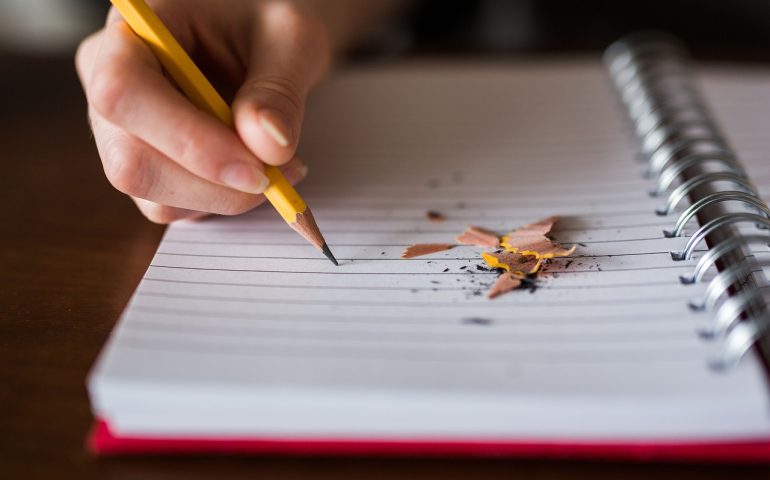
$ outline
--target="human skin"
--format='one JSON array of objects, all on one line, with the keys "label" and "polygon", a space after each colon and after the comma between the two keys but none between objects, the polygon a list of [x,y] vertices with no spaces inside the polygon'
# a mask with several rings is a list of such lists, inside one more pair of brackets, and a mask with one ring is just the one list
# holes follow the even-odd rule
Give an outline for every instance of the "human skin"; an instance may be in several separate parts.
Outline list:
[{"label": "human skin", "polygon": [[106,176],[114,187],[132,198],[146,218],[161,224],[211,213],[231,215],[248,211],[266,200],[261,194],[269,183],[264,174],[264,164],[279,166],[292,184],[307,176],[307,166],[295,155],[307,96],[329,71],[333,59],[359,38],[372,24],[384,21],[402,2],[395,0],[372,2],[347,0],[149,0],[151,6],[226,98],[232,97],[234,130],[193,106],[170,82],[152,51],[132,31],[113,8],[108,15],[105,27],[83,40],[76,54],[77,71],[88,101],[89,119]]}]

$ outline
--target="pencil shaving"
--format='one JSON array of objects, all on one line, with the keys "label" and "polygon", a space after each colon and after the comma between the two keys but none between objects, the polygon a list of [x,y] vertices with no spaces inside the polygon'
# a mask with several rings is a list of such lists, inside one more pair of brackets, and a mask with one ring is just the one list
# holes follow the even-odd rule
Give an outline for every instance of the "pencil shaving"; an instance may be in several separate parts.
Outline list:
[{"label": "pencil shaving", "polygon": [[490,268],[501,268],[508,272],[521,276],[525,276],[535,274],[540,268],[542,260],[534,256],[527,255],[509,252],[493,253],[483,252],[482,257]]},{"label": "pencil shaving", "polygon": [[552,230],[554,224],[559,220],[559,216],[550,216],[516,229],[513,232],[529,236],[546,235]]},{"label": "pencil shaving", "polygon": [[[528,286],[533,292],[537,287],[536,280],[544,261],[552,258],[569,256],[576,250],[575,246],[564,248],[550,239],[548,236],[559,217],[551,216],[511,231],[501,238],[493,232],[477,226],[471,225],[455,238],[457,244],[475,246],[490,250],[481,253],[481,257],[489,268],[497,270],[500,274],[487,293],[487,299],[493,299],[513,290]],[[408,259],[452,249],[456,244],[415,244],[406,248],[400,258]],[[443,221],[444,216],[437,212],[430,211],[426,214],[431,221]],[[488,272],[488,269],[478,264],[475,269]]]},{"label": "pencil shaving", "polygon": [[454,247],[454,244],[415,244],[408,247],[402,253],[400,258],[405,259],[412,258],[430,254],[448,250]]},{"label": "pencil shaving", "polygon": [[505,272],[497,278],[497,280],[489,290],[487,294],[487,299],[493,299],[499,296],[521,287],[523,278],[513,273]]},{"label": "pencil shaving", "polygon": [[576,246],[565,248],[551,240],[548,236],[558,219],[555,215],[513,230],[502,237],[500,244],[504,251],[482,253],[482,257],[489,267],[505,270],[487,292],[487,298],[492,299],[511,291],[522,287],[527,282],[536,288],[535,280],[544,260],[559,257],[567,257],[574,253]]},{"label": "pencil shaving", "polygon": [[460,244],[477,246],[485,248],[498,248],[500,245],[500,238],[494,233],[479,227],[471,225],[464,232],[457,236],[455,240]]},{"label": "pencil shaving", "polygon": [[512,231],[502,237],[501,246],[511,253],[519,253],[525,255],[532,255],[540,259],[545,259],[568,256],[575,252],[576,247],[564,248],[551,240],[547,235],[552,230],[553,226],[559,219],[555,216],[551,216]]},{"label": "pencil shaving", "polygon": [[530,253],[526,251],[522,252],[523,254],[528,255],[535,255],[541,259],[548,259],[560,257],[567,257],[573,254],[576,249],[575,245],[569,248],[564,248],[556,244],[551,244],[551,247],[542,248],[535,253]]},{"label": "pencil shaving", "polygon": [[445,221],[446,220],[446,216],[439,212],[435,211],[427,211],[426,215],[429,221],[435,223],[441,223]]}]

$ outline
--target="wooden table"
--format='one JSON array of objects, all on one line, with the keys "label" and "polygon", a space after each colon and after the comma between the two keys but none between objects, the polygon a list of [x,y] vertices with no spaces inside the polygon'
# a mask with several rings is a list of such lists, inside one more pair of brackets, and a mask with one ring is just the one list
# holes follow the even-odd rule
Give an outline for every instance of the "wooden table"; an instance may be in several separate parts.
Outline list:
[{"label": "wooden table", "polygon": [[84,439],[92,421],[84,382],[89,369],[155,251],[164,228],[145,221],[126,198],[112,189],[105,179],[86,124],[85,106],[69,59],[33,59],[0,57],[0,90],[3,95],[0,114],[0,184],[3,194],[0,204],[0,404],[0,479],[56,478],[171,479],[232,478],[331,479],[350,478],[501,479],[506,478],[559,479],[709,479],[730,476],[736,479],[770,478],[768,470],[755,467],[527,461],[502,460],[252,457],[174,457],[93,458],[84,448]]}]

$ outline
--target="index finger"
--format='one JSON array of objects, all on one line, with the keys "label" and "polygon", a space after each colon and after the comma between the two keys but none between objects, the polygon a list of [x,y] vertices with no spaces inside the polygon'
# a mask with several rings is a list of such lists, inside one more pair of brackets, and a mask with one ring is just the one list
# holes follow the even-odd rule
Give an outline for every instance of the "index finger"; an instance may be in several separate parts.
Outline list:
[{"label": "index finger", "polygon": [[119,21],[106,25],[90,79],[87,79],[86,94],[94,108],[106,119],[152,146],[192,173],[210,181],[249,193],[262,193],[270,182],[263,172],[263,165],[243,144],[233,129],[210,115],[199,110],[171,85],[151,50],[133,33],[125,22]]}]

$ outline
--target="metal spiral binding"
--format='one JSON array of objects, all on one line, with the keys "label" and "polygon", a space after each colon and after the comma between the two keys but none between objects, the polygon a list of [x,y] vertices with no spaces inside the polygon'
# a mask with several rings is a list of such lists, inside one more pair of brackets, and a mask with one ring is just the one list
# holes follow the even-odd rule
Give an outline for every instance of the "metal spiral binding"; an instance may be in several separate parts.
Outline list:
[{"label": "metal spiral binding", "polygon": [[672,260],[690,260],[697,246],[703,241],[712,233],[730,224],[749,222],[753,222],[755,225],[770,228],[770,219],[748,212],[737,212],[729,214],[723,215],[708,222],[698,229],[689,239],[685,247],[682,251],[671,251]]},{"label": "metal spiral binding", "polygon": [[723,191],[711,194],[706,197],[702,198],[688,207],[678,218],[672,230],[664,230],[664,236],[669,237],[675,237],[682,236],[687,223],[701,211],[708,207],[721,202],[734,201],[740,202],[755,208],[770,218],[770,210],[759,197],[754,194],[748,193],[741,191]]},{"label": "metal spiral binding", "polygon": [[693,190],[703,184],[718,181],[725,181],[730,182],[750,193],[757,194],[756,188],[746,177],[730,172],[705,172],[680,183],[669,195],[665,204],[657,209],[656,214],[665,216],[673,212],[682,200],[689,197]]},{"label": "metal spiral binding", "polygon": [[740,284],[746,280],[749,275],[755,272],[760,271],[761,267],[770,267],[770,259],[759,261],[757,265],[746,263],[740,263],[733,265],[717,274],[708,285],[701,301],[691,300],[689,304],[690,308],[697,310],[712,310],[722,296],[727,294],[729,289],[736,284]]},{"label": "metal spiral binding", "polygon": [[747,247],[753,245],[767,245],[770,241],[770,235],[765,234],[761,235],[741,235],[728,238],[716,244],[699,259],[691,275],[684,275],[680,276],[681,283],[690,284],[700,282],[711,267],[716,266],[718,262],[725,260],[728,255],[743,247]]},{"label": "metal spiral binding", "polygon": [[656,188],[649,193],[653,196],[657,196],[662,194],[669,190],[673,183],[681,178],[685,171],[696,165],[703,165],[713,163],[722,164],[727,171],[723,173],[733,173],[734,175],[746,178],[746,174],[739,165],[734,164],[735,160],[732,155],[727,156],[719,154],[691,154],[675,163],[670,163],[661,170],[659,174]]},{"label": "metal spiral binding", "polygon": [[[721,265],[722,270],[711,279],[702,300],[689,302],[693,310],[712,310],[714,319],[699,333],[708,338],[720,338],[722,342],[719,351],[709,364],[713,367],[722,369],[735,365],[757,340],[770,333],[770,310],[764,289],[746,286],[748,278],[770,264],[767,260],[758,261],[752,256],[738,263],[728,264],[728,257],[754,244],[770,245],[770,233],[740,234],[724,237],[711,244],[715,233],[745,222],[765,230],[770,229],[770,210],[760,197],[702,99],[691,76],[686,49],[675,39],[662,33],[648,32],[633,34],[611,45],[605,52],[604,60],[632,125],[642,154],[648,162],[647,175],[656,180],[656,188],[648,193],[653,196],[666,196],[666,202],[655,211],[659,215],[669,215],[678,210],[683,200],[688,197],[691,204],[680,213],[672,229],[665,231],[665,236],[682,236],[690,220],[717,204],[737,205],[751,211],[728,212],[709,219],[692,234],[683,250],[671,252],[673,260],[691,259],[699,244],[708,239],[711,247],[698,261],[691,275],[681,276],[682,283],[699,283],[713,266]],[[695,197],[697,189],[714,184],[730,184],[733,188]]]}]

